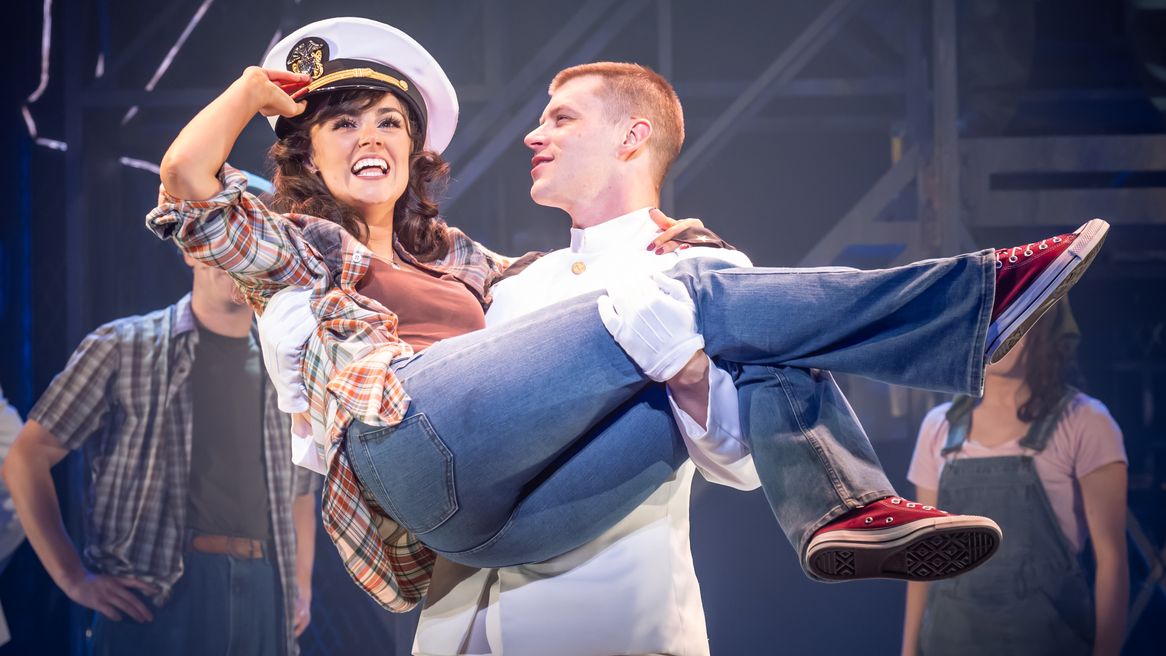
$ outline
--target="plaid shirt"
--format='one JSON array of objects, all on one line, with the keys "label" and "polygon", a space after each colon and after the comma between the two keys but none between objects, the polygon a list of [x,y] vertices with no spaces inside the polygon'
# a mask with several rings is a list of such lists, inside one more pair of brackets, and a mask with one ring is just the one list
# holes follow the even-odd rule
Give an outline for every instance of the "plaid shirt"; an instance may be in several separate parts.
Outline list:
[{"label": "plaid shirt", "polygon": [[[130,576],[156,585],[161,591],[155,601],[163,604],[182,575],[192,437],[192,392],[189,378],[199,337],[188,294],[175,304],[146,315],[119,319],[98,328],[85,338],[29,414],[71,450],[85,446],[90,482],[86,490],[86,545],[82,556],[90,567],[107,575]],[[283,591],[285,617],[292,617],[295,595],[295,539],[291,505],[295,496],[312,493],[315,475],[290,465],[289,418],[278,410],[274,389],[263,376],[263,450],[276,559]],[[285,632],[287,654],[298,652],[290,621]]]},{"label": "plaid shirt", "polygon": [[[224,190],[206,201],[181,201],[162,192],[162,203],[146,217],[147,227],[163,238],[172,237],[187,255],[232,273],[254,307],[260,312],[272,294],[287,286],[312,287],[311,304],[319,325],[307,345],[302,367],[312,419],[328,465],[322,504],[323,523],[353,579],[387,610],[406,612],[418,603],[428,587],[435,555],[385,513],[358,484],[342,447],[345,431],[353,419],[375,426],[395,426],[406,413],[409,401],[389,364],[395,359],[412,355],[411,347],[396,337],[397,316],[379,302],[358,292],[355,287],[368,271],[372,252],[334,222],[306,215],[274,213],[246,190],[246,178],[238,171],[226,165],[219,176]],[[397,255],[419,266],[457,278],[486,305],[490,284],[502,274],[509,261],[487,250],[456,229],[449,228],[450,252],[443,260],[421,264],[396,244]]]}]

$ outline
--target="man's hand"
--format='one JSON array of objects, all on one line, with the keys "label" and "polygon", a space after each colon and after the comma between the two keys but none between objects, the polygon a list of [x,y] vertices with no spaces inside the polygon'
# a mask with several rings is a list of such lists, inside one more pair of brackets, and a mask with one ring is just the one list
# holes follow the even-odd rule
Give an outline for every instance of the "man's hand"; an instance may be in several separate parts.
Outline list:
[{"label": "man's hand", "polygon": [[138,622],[148,622],[153,620],[153,616],[149,609],[131,590],[137,590],[148,595],[156,594],[157,590],[150,584],[128,577],[117,577],[86,572],[78,581],[69,585],[64,591],[71,600],[80,605],[98,612],[111,621],[121,621],[124,614]]},{"label": "man's hand", "polygon": [[651,208],[648,215],[652,220],[662,231],[649,245],[647,249],[655,251],[658,255],[672,252],[679,249],[688,248],[688,244],[672,241],[676,236],[689,229],[694,228],[705,227],[701,219],[691,218],[678,221],[667,216],[657,208]]},{"label": "man's hand", "polygon": [[310,622],[311,616],[311,591],[303,586],[297,586],[297,594],[294,606],[294,611],[293,626],[294,634],[297,638],[305,631]]},{"label": "man's hand", "polygon": [[691,362],[694,353],[704,348],[704,338],[697,332],[696,309],[686,287],[680,282],[657,273],[650,278],[632,277],[608,288],[606,294],[596,298],[601,320],[613,338],[649,379],[658,382],[665,382],[677,375]]}]

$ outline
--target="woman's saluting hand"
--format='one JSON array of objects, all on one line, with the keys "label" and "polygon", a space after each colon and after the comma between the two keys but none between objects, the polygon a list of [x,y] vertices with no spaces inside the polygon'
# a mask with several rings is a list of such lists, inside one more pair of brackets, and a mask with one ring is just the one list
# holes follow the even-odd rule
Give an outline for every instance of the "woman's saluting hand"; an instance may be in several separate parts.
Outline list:
[{"label": "woman's saluting hand", "polygon": [[160,174],[163,186],[170,195],[183,200],[203,200],[211,198],[222,189],[218,174],[241,132],[255,115],[292,117],[301,114],[306,108],[306,101],[295,101],[289,93],[304,89],[310,80],[309,75],[251,66],[247,68],[227,89],[204,108],[187,124],[168,149],[161,163]]},{"label": "woman's saluting hand", "polygon": [[235,84],[244,86],[251,95],[257,112],[266,117],[274,116],[293,117],[302,113],[307,105],[306,101],[295,101],[296,96],[305,90],[311,79],[309,75],[274,69],[265,69],[255,66],[247,68]]}]

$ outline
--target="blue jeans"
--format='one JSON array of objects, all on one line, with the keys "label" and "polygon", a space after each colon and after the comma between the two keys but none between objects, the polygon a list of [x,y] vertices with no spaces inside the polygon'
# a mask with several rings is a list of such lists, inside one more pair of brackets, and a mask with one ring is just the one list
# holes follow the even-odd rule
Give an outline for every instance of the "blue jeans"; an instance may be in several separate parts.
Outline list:
[{"label": "blue jeans", "polygon": [[164,606],[158,607],[145,596],[133,591],[152,612],[154,620],[142,624],[128,618],[115,623],[95,613],[89,644],[91,656],[153,656],[161,654],[174,655],[274,656],[285,652],[281,615],[282,607],[275,564],[265,558],[242,560],[223,555],[187,551],[183,556],[184,573],[174,587],[170,598]]},{"label": "blue jeans", "polygon": [[[516,321],[440,342],[394,367],[412,403],[403,422],[387,429],[353,424],[345,446],[359,481],[390,514],[431,548],[455,561],[474,566],[504,566],[549,559],[592,540],[650,495],[679,462],[677,434],[666,404],[633,402],[649,383],[601,325],[593,294],[575,298]],[[712,260],[690,260],[669,273],[689,287],[709,356],[741,365],[830,370],[931,390],[979,395],[982,386],[985,339],[994,291],[994,264],[989,251],[879,271],[828,269],[737,269]],[[754,434],[755,462],[776,491],[770,498],[780,522],[801,525],[798,498],[782,488],[784,448],[759,445]],[[828,425],[841,415],[832,396],[814,421]],[[771,440],[790,419],[788,414],[759,423]],[[753,407],[745,417],[747,426],[760,412],[787,412],[787,408],[764,410]],[[834,506],[838,506],[838,487],[831,483]],[[878,467],[872,453],[866,466]]]},{"label": "blue jeans", "polygon": [[788,367],[722,363],[737,386],[742,425],[765,494],[773,512],[808,576],[815,579],[805,559],[806,546],[815,531],[846,512],[895,493],[860,422],[829,372]]}]

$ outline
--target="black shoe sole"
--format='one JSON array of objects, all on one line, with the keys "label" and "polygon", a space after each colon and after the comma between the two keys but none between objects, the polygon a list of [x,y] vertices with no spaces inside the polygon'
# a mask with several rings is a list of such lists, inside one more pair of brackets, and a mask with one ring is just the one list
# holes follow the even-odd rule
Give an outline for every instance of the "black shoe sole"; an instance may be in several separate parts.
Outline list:
[{"label": "black shoe sole", "polygon": [[839,581],[873,578],[884,578],[914,581],[933,581],[949,578],[967,572],[982,564],[996,552],[1000,543],[1000,534],[989,528],[960,528],[929,530],[928,535],[891,548],[878,545],[860,548],[827,547],[814,554],[809,561],[812,572],[824,580]]}]

